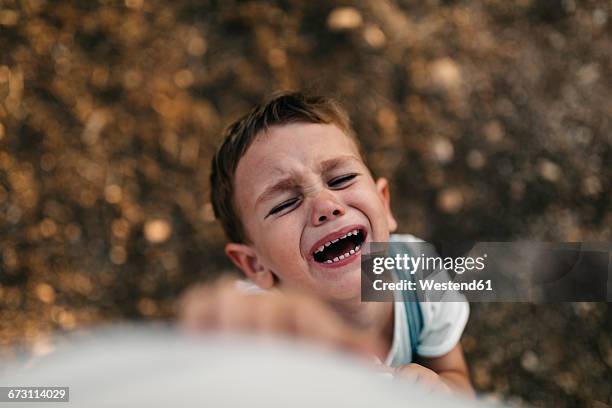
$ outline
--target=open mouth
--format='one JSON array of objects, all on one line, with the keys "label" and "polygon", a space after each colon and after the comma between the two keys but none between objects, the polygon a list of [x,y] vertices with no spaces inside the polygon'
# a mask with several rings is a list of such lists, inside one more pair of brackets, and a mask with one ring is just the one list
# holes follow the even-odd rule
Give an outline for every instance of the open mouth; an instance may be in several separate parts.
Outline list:
[{"label": "open mouth", "polygon": [[341,261],[359,251],[365,239],[366,234],[364,230],[357,228],[333,240],[325,242],[314,251],[313,256],[314,260],[319,263],[325,263],[330,264]]}]

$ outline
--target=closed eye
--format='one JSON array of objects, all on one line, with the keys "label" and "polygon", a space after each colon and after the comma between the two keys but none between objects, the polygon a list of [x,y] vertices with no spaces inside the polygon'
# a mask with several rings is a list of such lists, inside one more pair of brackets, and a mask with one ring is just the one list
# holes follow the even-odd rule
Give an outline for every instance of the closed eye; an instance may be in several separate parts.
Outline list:
[{"label": "closed eye", "polygon": [[349,174],[334,178],[328,182],[328,186],[332,188],[340,188],[346,186],[350,181],[354,180],[357,175],[359,174],[355,173],[351,173],[353,174]]},{"label": "closed eye", "polygon": [[268,214],[266,218],[269,216],[280,212],[295,205],[299,200],[299,198],[293,198],[291,199],[286,201],[273,208]]}]

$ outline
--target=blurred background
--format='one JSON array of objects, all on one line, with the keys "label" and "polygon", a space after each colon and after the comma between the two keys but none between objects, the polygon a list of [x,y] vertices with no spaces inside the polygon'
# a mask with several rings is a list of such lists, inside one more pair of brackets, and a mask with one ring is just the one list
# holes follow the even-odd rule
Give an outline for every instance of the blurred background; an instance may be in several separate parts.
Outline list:
[{"label": "blurred background", "polygon": [[[223,232],[214,220],[209,199],[209,163],[224,127],[276,89],[307,89],[337,96],[348,109],[375,173],[392,179],[393,207],[402,231],[436,241],[473,240],[611,241],[612,231],[612,81],[612,2],[608,0],[498,0],[214,1],[88,1],[0,0],[0,356],[51,352],[51,332],[80,330],[100,322],[170,318],[174,299],[191,283],[212,279],[231,267],[222,254]],[[476,388],[488,398],[505,400],[515,405],[612,407],[612,306],[604,303],[567,304],[474,304],[463,342]]]}]

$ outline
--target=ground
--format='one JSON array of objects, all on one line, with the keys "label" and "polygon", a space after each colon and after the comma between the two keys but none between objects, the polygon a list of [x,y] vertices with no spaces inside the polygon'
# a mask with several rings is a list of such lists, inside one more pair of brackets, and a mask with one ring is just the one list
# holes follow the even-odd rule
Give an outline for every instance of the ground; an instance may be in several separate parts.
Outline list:
[{"label": "ground", "polygon": [[[392,179],[393,206],[402,230],[430,240],[492,240],[611,241],[612,85],[611,3],[607,1],[522,0],[517,2],[440,0],[278,1],[155,1],[139,0],[86,2],[30,0],[0,1],[0,308],[0,343],[7,354],[18,338],[42,354],[50,330],[73,330],[95,322],[124,319],[151,319],[172,316],[172,301],[189,283],[215,277],[230,267],[220,251],[224,236],[213,218],[209,198],[209,162],[224,126],[271,92],[282,89],[309,89],[338,96],[347,107],[374,171]],[[476,387],[488,397],[541,406],[612,406],[612,319],[610,304],[575,303],[571,304],[473,304],[464,344]]]}]

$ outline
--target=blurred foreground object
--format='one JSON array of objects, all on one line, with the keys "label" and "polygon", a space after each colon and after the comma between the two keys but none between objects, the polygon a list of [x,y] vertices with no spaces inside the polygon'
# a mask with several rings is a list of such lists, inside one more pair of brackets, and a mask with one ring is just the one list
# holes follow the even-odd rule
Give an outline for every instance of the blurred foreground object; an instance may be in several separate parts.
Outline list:
[{"label": "blurred foreground object", "polygon": [[222,279],[213,285],[199,284],[189,289],[181,298],[177,304],[179,324],[190,332],[196,333],[215,332],[286,336],[299,340],[304,340],[340,350],[351,351],[370,358],[374,356],[384,360],[388,351],[382,343],[372,338],[367,332],[351,326],[345,321],[327,304],[315,296],[300,292],[294,289],[286,288],[282,291],[276,290],[259,290],[245,282],[232,279]]},{"label": "blurred foreground object", "polygon": [[[248,337],[184,337],[171,330],[159,328],[114,327],[95,331],[85,339],[68,341],[60,351],[45,358],[26,370],[18,370],[4,367],[0,380],[1,386],[70,386],[70,403],[54,403],[54,407],[64,406],[89,408],[114,406],[149,407],[185,406],[240,407],[246,406],[277,407],[349,406],[356,407],[458,407],[479,406],[478,402],[451,399],[442,395],[426,394],[421,390],[399,381],[390,381],[378,376],[365,365],[342,354],[277,340]],[[21,403],[23,408],[40,404]]]}]

